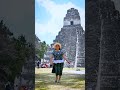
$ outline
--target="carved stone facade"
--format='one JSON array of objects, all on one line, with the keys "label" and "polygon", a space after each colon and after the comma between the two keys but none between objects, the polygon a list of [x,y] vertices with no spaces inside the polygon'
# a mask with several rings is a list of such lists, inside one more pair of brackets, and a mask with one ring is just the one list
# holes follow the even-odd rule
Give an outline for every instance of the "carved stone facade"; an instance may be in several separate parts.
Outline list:
[{"label": "carved stone facade", "polygon": [[[54,42],[58,42],[62,44],[62,49],[65,50],[66,54],[68,58],[71,62],[75,63],[76,58],[75,58],[77,54],[77,61],[78,65],[77,63],[78,66],[83,66],[84,68],[85,62],[84,64],[85,60],[84,61],[85,57],[85,42],[84,44],[85,38],[84,40],[85,33],[80,23],[80,18],[79,13],[77,9],[72,8],[68,10],[67,9],[67,13],[65,17],[64,18],[64,24],[62,28],[61,29],[53,42],[56,43]],[[76,50],[78,50],[78,53],[76,53]],[[78,43],[77,45],[77,41],[78,39]]]},{"label": "carved stone facade", "polygon": [[119,11],[116,10],[114,2],[111,0],[88,0],[86,3],[86,30],[85,35],[86,35],[85,39],[86,49],[85,47],[86,57],[85,63],[86,67],[86,71],[85,75],[86,79],[85,84],[86,82],[86,90],[120,90],[120,15]]}]

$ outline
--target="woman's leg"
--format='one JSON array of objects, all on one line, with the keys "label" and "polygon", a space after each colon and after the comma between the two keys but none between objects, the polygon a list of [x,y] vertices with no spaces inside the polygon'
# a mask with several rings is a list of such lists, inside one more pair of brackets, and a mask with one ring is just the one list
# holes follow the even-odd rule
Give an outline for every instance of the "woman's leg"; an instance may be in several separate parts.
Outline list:
[{"label": "woman's leg", "polygon": [[61,75],[57,75],[60,77],[58,77],[58,81],[60,81],[61,77]]},{"label": "woman's leg", "polygon": [[57,82],[59,78],[58,73],[59,72],[58,69],[58,64],[55,64],[55,71],[56,77],[55,82]]},{"label": "woman's leg", "polygon": [[60,81],[61,77],[61,75],[58,75],[58,81]]},{"label": "woman's leg", "polygon": [[58,75],[56,75],[55,81],[56,83],[58,79]]},{"label": "woman's leg", "polygon": [[58,75],[58,81],[57,81],[59,84],[60,80],[60,75]]},{"label": "woman's leg", "polygon": [[57,75],[57,82],[59,79],[59,75]]},{"label": "woman's leg", "polygon": [[59,65],[60,69],[59,67],[59,76],[58,81],[60,81],[62,75],[63,67],[63,65],[65,64],[61,63]]}]

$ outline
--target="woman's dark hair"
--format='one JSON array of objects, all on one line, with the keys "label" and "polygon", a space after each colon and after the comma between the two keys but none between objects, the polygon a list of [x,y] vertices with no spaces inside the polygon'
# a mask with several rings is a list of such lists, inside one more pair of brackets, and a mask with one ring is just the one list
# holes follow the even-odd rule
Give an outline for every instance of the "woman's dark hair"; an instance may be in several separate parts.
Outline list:
[{"label": "woman's dark hair", "polygon": [[[61,50],[61,48],[58,49]],[[56,50],[56,49],[55,48],[55,50]]]}]

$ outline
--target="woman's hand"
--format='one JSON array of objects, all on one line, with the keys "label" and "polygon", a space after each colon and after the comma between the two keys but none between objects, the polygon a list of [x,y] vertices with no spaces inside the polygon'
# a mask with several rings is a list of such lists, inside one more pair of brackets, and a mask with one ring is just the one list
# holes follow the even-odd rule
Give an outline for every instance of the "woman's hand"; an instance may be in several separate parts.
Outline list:
[{"label": "woman's hand", "polygon": [[68,60],[67,62],[70,64],[70,62]]},{"label": "woman's hand", "polygon": [[66,60],[69,65],[70,63],[70,61]]}]

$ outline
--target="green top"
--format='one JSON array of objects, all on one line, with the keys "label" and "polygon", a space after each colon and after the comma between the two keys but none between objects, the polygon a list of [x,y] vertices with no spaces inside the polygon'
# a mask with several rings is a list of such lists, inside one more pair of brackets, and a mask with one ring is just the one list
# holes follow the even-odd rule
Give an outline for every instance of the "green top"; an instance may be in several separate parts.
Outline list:
[{"label": "green top", "polygon": [[59,51],[54,50],[52,53],[52,54],[54,58],[54,60],[63,60],[63,54],[64,54],[62,50],[57,50]]}]

